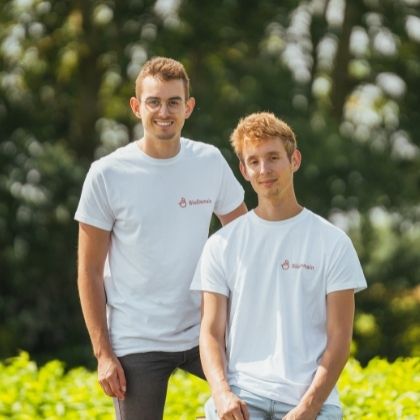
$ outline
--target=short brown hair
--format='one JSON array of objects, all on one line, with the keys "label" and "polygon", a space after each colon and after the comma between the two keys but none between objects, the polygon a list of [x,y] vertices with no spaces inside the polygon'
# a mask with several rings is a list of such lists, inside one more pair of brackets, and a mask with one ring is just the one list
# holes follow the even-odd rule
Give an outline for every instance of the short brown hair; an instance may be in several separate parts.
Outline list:
[{"label": "short brown hair", "polygon": [[275,138],[280,139],[283,143],[289,159],[290,159],[297,147],[297,143],[295,135],[293,131],[285,122],[278,118],[274,114],[267,112],[262,112],[260,113],[253,113],[241,119],[231,135],[230,140],[232,146],[239,159],[242,160],[242,154],[245,143],[255,144],[268,139]]},{"label": "short brown hair", "polygon": [[165,81],[176,80],[178,79],[183,81],[185,89],[186,100],[189,98],[190,84],[189,78],[183,64],[171,58],[163,57],[153,57],[144,64],[136,79],[135,88],[136,96],[139,98],[141,94],[141,86],[144,79],[149,76],[155,77]]}]

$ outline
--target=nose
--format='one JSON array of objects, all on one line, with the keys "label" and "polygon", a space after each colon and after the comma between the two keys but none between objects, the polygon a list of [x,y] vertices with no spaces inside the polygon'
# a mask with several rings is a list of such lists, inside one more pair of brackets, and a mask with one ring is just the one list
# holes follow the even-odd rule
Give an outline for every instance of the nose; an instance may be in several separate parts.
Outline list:
[{"label": "nose", "polygon": [[260,173],[263,174],[269,173],[271,171],[270,164],[267,160],[262,160],[260,163]]},{"label": "nose", "polygon": [[169,110],[168,105],[166,101],[162,101],[162,102],[158,111],[158,114],[162,116],[166,116],[170,113]]}]

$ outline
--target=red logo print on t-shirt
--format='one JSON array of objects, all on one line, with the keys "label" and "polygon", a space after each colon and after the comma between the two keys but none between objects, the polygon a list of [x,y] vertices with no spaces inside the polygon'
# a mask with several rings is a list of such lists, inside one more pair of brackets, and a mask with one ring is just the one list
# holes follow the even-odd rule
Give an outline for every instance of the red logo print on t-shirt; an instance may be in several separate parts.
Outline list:
[{"label": "red logo print on t-shirt", "polygon": [[288,270],[290,267],[289,261],[286,259],[281,265],[283,270]]},{"label": "red logo print on t-shirt", "polygon": [[188,201],[185,197],[181,197],[180,202],[179,200],[178,204],[181,208],[185,208],[188,206],[199,206],[212,204],[212,200],[210,198],[204,199],[188,199]]},{"label": "red logo print on t-shirt", "polygon": [[311,264],[305,263],[293,263],[291,264],[288,259],[285,259],[281,266],[283,270],[289,270],[289,268],[294,269],[313,270],[315,270],[315,266]]}]

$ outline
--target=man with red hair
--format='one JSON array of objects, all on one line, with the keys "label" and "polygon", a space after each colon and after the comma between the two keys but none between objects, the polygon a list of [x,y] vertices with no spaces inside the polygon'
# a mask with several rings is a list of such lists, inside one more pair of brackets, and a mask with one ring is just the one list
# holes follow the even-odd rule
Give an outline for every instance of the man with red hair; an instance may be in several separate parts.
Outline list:
[{"label": "man with red hair", "polygon": [[240,161],[240,169],[245,179],[250,182],[258,197],[258,206],[214,234],[206,243],[190,289],[202,291],[202,323],[200,337],[200,350],[204,371],[212,389],[212,397],[206,405],[206,419],[245,420],[281,419],[286,420],[341,419],[341,409],[335,384],[348,358],[351,341],[354,310],[354,292],[366,287],[365,279],[353,245],[345,233],[301,205],[296,198],[294,187],[294,175],[301,165],[301,155],[297,147],[294,133],[288,125],[270,113],[256,113],[242,119],[231,136],[231,142]]}]

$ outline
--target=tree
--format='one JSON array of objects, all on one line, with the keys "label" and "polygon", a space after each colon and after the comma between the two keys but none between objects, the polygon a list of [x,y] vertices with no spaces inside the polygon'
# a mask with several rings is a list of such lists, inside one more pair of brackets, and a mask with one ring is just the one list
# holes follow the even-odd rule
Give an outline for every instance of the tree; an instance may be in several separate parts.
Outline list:
[{"label": "tree", "polygon": [[[302,203],[347,229],[356,245],[371,287],[357,298],[358,312],[355,325],[358,356],[364,363],[376,354],[387,356],[418,354],[419,330],[413,321],[420,315],[419,281],[420,265],[417,255],[420,235],[417,199],[420,185],[419,123],[420,21],[417,0],[381,1],[362,0],[262,1],[233,0],[197,1],[101,1],[3,0],[0,7],[0,317],[6,321],[0,325],[0,357],[11,355],[21,346],[39,357],[49,352],[74,364],[89,360],[89,347],[78,303],[75,276],[76,225],[72,220],[88,163],[141,134],[141,128],[130,115],[128,103],[139,68],[150,55],[167,55],[183,61],[188,69],[197,106],[185,129],[186,136],[218,145],[241,180],[228,138],[239,118],[253,111],[270,110],[284,119],[295,129],[304,158],[302,169],[295,178]],[[245,183],[248,207],[255,205],[255,196]]]},{"label": "tree", "polygon": [[152,27],[157,19],[153,9],[154,1],[124,2],[117,6],[110,3],[89,1],[61,2],[35,0],[31,2],[7,1],[0,6],[0,63],[3,70],[0,74],[0,273],[0,313],[5,322],[0,325],[0,356],[15,354],[18,348],[29,349],[35,356],[55,354],[74,363],[86,358],[86,338],[78,302],[75,278],[76,225],[72,220],[88,164],[93,159],[128,141],[133,124],[126,109],[133,75],[147,57],[146,48],[148,36],[145,28]]}]

